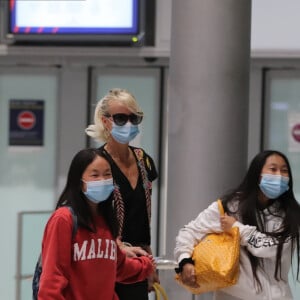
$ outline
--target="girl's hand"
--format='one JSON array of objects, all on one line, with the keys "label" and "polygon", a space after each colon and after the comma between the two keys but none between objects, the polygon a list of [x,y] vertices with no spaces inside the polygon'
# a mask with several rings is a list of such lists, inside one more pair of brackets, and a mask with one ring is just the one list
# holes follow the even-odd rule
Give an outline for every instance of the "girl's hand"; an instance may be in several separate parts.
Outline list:
[{"label": "girl's hand", "polygon": [[200,287],[199,284],[198,285],[196,281],[195,270],[194,265],[189,263],[187,263],[183,266],[182,270],[181,275],[182,282],[187,285],[194,288],[198,288]]},{"label": "girl's hand", "polygon": [[144,250],[140,247],[128,246],[122,246],[121,249],[124,253],[125,251],[126,256],[129,257],[145,256],[149,256],[149,254]]},{"label": "girl's hand", "polygon": [[155,259],[152,255],[148,254],[147,255],[148,257],[151,261],[153,268],[154,271],[156,271],[156,265],[157,267]]},{"label": "girl's hand", "polygon": [[120,237],[119,236],[116,240],[117,244],[121,250],[125,253],[127,257],[147,256],[149,256],[149,254],[148,252],[144,250],[140,247],[131,246],[130,244],[122,242]]},{"label": "girl's hand", "polygon": [[227,231],[231,229],[233,224],[237,221],[236,220],[234,217],[230,216],[228,216],[225,212],[225,215],[220,217],[220,219],[221,227],[223,231]]},{"label": "girl's hand", "polygon": [[148,292],[154,291],[153,284],[157,282],[158,283],[160,283],[159,277],[155,269],[156,269],[156,265],[155,263],[155,268],[153,273],[148,277]]}]

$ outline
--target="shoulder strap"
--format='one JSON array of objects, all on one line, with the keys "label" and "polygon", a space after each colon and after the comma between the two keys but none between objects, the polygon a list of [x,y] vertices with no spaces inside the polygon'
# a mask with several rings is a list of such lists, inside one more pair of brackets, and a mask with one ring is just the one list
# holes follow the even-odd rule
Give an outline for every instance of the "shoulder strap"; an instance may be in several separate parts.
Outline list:
[{"label": "shoulder strap", "polygon": [[222,202],[219,198],[217,201],[220,214],[222,217],[224,214],[224,209],[222,203]]},{"label": "shoulder strap", "polygon": [[[77,220],[77,216],[74,211],[72,207],[70,206],[65,206],[70,210],[72,217],[73,224],[72,233],[72,240],[75,236],[78,228]],[[42,259],[41,252],[38,259],[38,264],[41,268],[42,264]]]},{"label": "shoulder strap", "polygon": [[149,182],[147,171],[145,166],[144,155],[144,151],[140,148],[134,148],[134,151],[138,160],[138,164],[140,168],[143,182],[143,186],[145,191],[146,202],[148,218],[149,223],[150,225],[151,219],[151,192],[152,184],[150,180]]}]

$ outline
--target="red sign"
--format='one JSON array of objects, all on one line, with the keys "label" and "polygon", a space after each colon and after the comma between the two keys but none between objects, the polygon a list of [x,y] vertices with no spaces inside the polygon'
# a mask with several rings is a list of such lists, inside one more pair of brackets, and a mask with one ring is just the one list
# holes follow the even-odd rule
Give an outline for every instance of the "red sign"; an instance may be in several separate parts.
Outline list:
[{"label": "red sign", "polygon": [[30,111],[23,111],[21,112],[20,112],[17,118],[17,122],[18,126],[22,129],[29,130],[31,129],[35,126],[36,120],[35,114]]},{"label": "red sign", "polygon": [[44,146],[44,108],[45,110],[44,100],[22,99],[9,99],[9,146]]},{"label": "red sign", "polygon": [[292,135],[294,139],[298,142],[300,142],[300,124],[297,124],[293,126],[292,131]]}]

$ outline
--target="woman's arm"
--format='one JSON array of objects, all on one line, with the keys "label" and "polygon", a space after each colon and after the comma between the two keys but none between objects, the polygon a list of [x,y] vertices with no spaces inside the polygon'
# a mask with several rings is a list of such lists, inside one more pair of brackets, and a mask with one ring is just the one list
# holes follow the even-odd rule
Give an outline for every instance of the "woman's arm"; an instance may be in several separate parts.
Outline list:
[{"label": "woman's arm", "polygon": [[[256,226],[245,225],[240,222],[235,220],[233,217],[226,215],[220,218],[221,222],[221,226],[223,230],[231,229],[231,226],[235,226],[239,228],[240,234],[240,242],[241,246],[245,246],[249,252],[253,255],[257,257],[265,258],[270,257],[276,257],[277,253],[278,240],[276,238],[269,235],[261,232],[257,230]],[[283,246],[283,252],[291,245],[287,239]]]},{"label": "woman's arm", "polygon": [[174,256],[178,263],[185,259],[191,258],[193,251],[195,245],[208,234],[214,232],[221,232],[220,221],[220,214],[217,202],[213,202],[210,206],[199,214],[196,219],[190,222],[181,229],[180,229],[178,234],[176,238],[176,243],[174,251]]},{"label": "woman's arm", "polygon": [[174,252],[175,258],[178,262],[179,267],[175,271],[180,274],[181,279],[183,283],[191,287],[195,288],[199,287],[196,281],[194,263],[191,257],[194,249],[195,245],[208,234],[214,232],[221,232],[220,219],[220,214],[217,202],[214,202],[206,209],[199,214],[197,218],[192,221],[179,230],[178,236],[176,238],[176,246]]},{"label": "woman's arm", "polygon": [[[255,226],[244,225],[240,222],[236,222],[232,225],[239,227],[241,239],[241,245],[246,247],[249,252],[255,256],[263,258],[272,257],[276,257],[277,253],[277,249],[279,242],[276,238],[261,232],[257,230]],[[290,246],[290,241],[288,238],[283,245],[283,252],[287,250]]]}]

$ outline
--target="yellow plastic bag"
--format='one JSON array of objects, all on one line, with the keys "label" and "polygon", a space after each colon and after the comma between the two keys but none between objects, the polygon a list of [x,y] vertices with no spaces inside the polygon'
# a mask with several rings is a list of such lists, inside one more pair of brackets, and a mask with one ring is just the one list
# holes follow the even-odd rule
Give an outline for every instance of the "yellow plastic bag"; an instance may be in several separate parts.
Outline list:
[{"label": "yellow plastic bag", "polygon": [[[186,285],[182,282],[180,274],[177,274],[175,278],[178,283],[194,294],[199,294],[208,292],[231,286],[237,283],[239,272],[240,237],[238,227],[232,227],[229,231],[209,234],[195,246],[192,257],[195,265],[196,280],[200,288],[193,288]],[[221,215],[224,215],[224,211],[221,200],[218,200],[218,204]]]},{"label": "yellow plastic bag", "polygon": [[155,289],[156,300],[161,300],[161,296],[163,297],[162,299],[164,300],[168,300],[168,298],[165,290],[164,289],[159,283],[155,282],[153,285],[154,291]]}]

